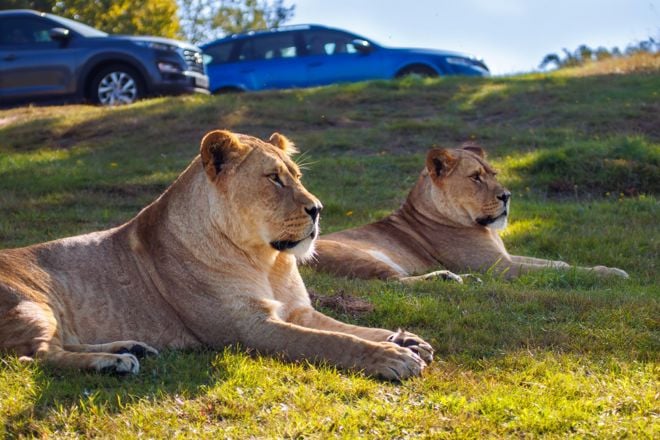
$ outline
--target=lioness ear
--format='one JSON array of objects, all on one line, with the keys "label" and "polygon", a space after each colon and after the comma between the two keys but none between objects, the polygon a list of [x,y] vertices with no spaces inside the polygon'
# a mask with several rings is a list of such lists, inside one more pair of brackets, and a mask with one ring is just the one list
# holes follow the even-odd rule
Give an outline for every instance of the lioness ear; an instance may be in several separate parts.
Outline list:
[{"label": "lioness ear", "polygon": [[457,162],[456,158],[449,149],[435,148],[429,151],[427,155],[426,164],[429,174],[434,178],[445,177],[452,171]]},{"label": "lioness ear", "polygon": [[478,156],[483,159],[487,158],[486,157],[486,153],[483,149],[482,147],[475,143],[470,141],[471,142],[466,142],[461,145],[461,148],[470,152]]},{"label": "lioness ear", "polygon": [[214,179],[221,171],[224,165],[237,156],[246,148],[240,142],[237,136],[230,132],[225,130],[216,130],[210,132],[205,135],[201,142],[200,153],[203,167],[209,178]]},{"label": "lioness ear", "polygon": [[271,135],[268,142],[286,152],[284,153],[290,156],[299,152],[298,151],[293,143],[287,138],[276,132]]}]

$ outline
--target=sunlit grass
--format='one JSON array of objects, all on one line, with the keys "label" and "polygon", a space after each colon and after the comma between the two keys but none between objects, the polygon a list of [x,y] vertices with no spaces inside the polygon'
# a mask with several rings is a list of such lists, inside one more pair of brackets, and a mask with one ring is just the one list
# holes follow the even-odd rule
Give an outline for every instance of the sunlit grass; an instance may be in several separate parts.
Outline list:
[{"label": "sunlit grass", "polygon": [[[406,435],[411,437],[453,435],[470,437],[488,432],[492,435],[514,435],[587,436],[598,437],[634,433],[651,436],[657,427],[652,420],[656,407],[658,369],[651,365],[614,359],[594,362],[579,356],[536,350],[524,350],[498,358],[467,362],[457,358],[442,361],[433,366],[425,379],[412,380],[403,385],[383,384],[323,367],[304,365],[287,365],[272,359],[251,359],[241,354],[224,352],[204,364],[212,372],[207,382],[188,392],[168,394],[155,391],[140,395],[131,394],[131,388],[145,392],[145,380],[130,379],[115,396],[107,397],[93,389],[83,389],[83,394],[71,400],[53,401],[49,408],[40,410],[37,395],[42,392],[35,383],[43,380],[45,372],[5,366],[3,379],[18,381],[13,387],[17,401],[13,403],[3,395],[4,421],[12,421],[12,435],[34,435],[94,437],[112,435],[121,438],[143,436],[154,438],[222,436],[244,437],[338,437],[383,438]],[[56,378],[41,385],[51,388],[73,387]],[[30,414],[41,414],[36,422],[26,423]]]},{"label": "sunlit grass", "polygon": [[462,110],[472,110],[482,101],[492,96],[501,96],[506,94],[509,89],[508,85],[503,83],[484,83],[482,86],[466,98],[459,108]]}]

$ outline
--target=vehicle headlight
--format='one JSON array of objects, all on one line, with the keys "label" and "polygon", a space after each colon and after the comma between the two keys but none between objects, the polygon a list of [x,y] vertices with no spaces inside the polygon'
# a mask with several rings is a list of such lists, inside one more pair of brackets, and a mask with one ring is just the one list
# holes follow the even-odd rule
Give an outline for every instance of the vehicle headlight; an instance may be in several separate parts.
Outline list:
[{"label": "vehicle headlight", "polygon": [[179,73],[183,71],[183,69],[177,64],[171,62],[161,61],[157,63],[157,66],[160,72],[165,73]]},{"label": "vehicle headlight", "polygon": [[139,41],[133,41],[133,43],[140,46],[149,48],[154,50],[170,52],[176,52],[179,48],[176,46],[163,43],[150,41],[143,41],[137,40]]},{"label": "vehicle headlight", "polygon": [[465,58],[455,57],[447,57],[446,60],[447,63],[454,65],[466,66],[470,67],[475,65],[475,62]]}]

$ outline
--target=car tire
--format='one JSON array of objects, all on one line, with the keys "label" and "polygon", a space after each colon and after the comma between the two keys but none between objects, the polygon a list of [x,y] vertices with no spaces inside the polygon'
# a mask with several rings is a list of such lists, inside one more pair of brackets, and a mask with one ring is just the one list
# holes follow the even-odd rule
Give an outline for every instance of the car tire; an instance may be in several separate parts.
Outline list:
[{"label": "car tire", "polygon": [[437,77],[438,73],[430,67],[422,65],[412,65],[406,67],[402,69],[396,74],[396,78],[403,78],[407,76],[419,76],[424,78]]},{"label": "car tire", "polygon": [[145,91],[142,79],[135,69],[125,65],[118,64],[108,66],[101,69],[93,78],[90,84],[89,91],[89,98],[93,103],[105,106],[124,105],[131,104],[144,97]]}]

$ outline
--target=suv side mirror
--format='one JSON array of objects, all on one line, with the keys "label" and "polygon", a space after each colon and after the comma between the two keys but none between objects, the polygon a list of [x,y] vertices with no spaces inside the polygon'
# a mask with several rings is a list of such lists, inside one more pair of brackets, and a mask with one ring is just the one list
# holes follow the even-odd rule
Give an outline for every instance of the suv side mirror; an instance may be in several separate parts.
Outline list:
[{"label": "suv side mirror", "polygon": [[354,47],[358,53],[365,55],[369,53],[373,50],[373,46],[367,41],[362,39],[355,39],[351,41],[351,43]]},{"label": "suv side mirror", "polygon": [[59,41],[61,43],[65,42],[69,37],[70,31],[67,29],[59,27],[56,27],[49,30],[49,35],[51,39],[55,41]]}]

